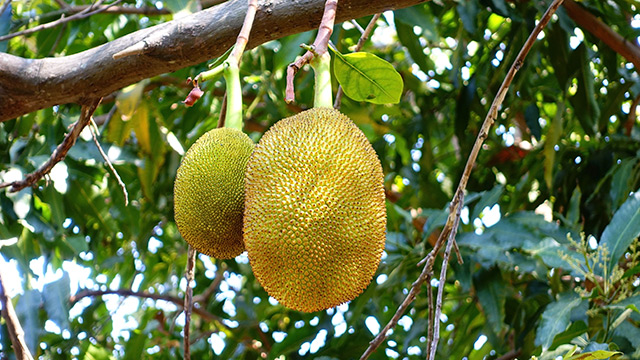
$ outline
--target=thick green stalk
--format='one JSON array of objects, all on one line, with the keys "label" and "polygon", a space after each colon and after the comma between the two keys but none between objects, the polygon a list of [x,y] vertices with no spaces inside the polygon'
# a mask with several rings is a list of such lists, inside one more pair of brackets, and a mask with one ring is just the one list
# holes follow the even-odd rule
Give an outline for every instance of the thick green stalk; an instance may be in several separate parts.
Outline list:
[{"label": "thick green stalk", "polygon": [[315,76],[315,82],[314,105],[315,108],[325,107],[332,108],[333,106],[330,64],[331,58],[327,50],[322,55],[316,54],[310,64],[314,70]]},{"label": "thick green stalk", "polygon": [[238,61],[234,58],[231,57],[224,62],[224,77],[226,82],[227,100],[227,107],[225,123],[225,127],[232,128],[242,131],[243,126],[242,111],[242,92],[239,73]]}]

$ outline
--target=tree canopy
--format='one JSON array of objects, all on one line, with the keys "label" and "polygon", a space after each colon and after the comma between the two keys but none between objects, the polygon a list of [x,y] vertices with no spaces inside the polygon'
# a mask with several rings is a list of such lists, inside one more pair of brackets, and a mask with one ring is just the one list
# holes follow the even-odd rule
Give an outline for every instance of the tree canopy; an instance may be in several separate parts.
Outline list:
[{"label": "tree canopy", "polygon": [[[373,104],[346,92],[339,108],[365,133],[383,165],[387,212],[386,245],[379,268],[367,289],[356,300],[325,311],[303,313],[285,308],[267,294],[255,278],[246,253],[228,261],[197,255],[190,322],[190,354],[195,358],[250,359],[359,359],[387,323],[394,324],[370,359],[427,359],[428,343],[438,327],[436,359],[582,358],[640,358],[640,76],[640,2],[629,0],[565,0],[539,36],[513,79],[468,179],[456,237],[461,263],[453,252],[443,272],[443,252],[439,252],[425,278],[423,262],[447,227],[447,217],[470,152],[506,74],[551,1],[476,0],[339,0],[332,37],[332,66],[340,68],[340,54],[352,53],[372,19],[373,33],[360,49],[389,62],[402,78],[400,102]],[[1,357],[23,359],[14,333],[18,319],[28,352],[35,358],[183,359],[188,248],[173,219],[173,184],[184,152],[203,134],[217,126],[224,100],[225,80],[221,77],[199,83],[204,95],[189,108],[183,102],[194,85],[187,83],[234,44],[247,10],[247,0],[161,0],[156,1],[0,0],[0,263],[2,318]],[[299,44],[313,43],[325,4],[322,0],[260,1],[249,43],[240,63],[245,132],[256,142],[276,121],[313,107],[313,72],[305,65],[295,77],[295,102],[284,102],[288,65],[304,53]],[[410,303],[397,322],[391,318],[407,298]],[[48,161],[52,166],[44,176],[37,171]],[[418,279],[418,292],[414,300],[410,289]],[[434,320],[434,303],[441,308],[441,316]],[[331,77],[337,90],[339,70]]]}]

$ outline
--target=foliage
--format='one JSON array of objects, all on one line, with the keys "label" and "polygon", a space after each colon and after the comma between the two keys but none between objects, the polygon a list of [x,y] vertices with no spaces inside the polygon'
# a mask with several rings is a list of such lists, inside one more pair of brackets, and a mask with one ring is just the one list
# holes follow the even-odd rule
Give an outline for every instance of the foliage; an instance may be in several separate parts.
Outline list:
[{"label": "foliage", "polygon": [[[637,69],[593,35],[580,29],[562,8],[537,42],[516,77],[470,179],[458,242],[464,263],[452,264],[445,285],[434,281],[424,289],[373,358],[425,358],[428,311],[426,292],[445,286],[438,359],[491,359],[510,353],[522,358],[599,358],[617,356],[640,359],[640,243],[640,123],[631,103],[640,93]],[[127,188],[131,202],[125,206],[123,193],[86,130],[63,162],[55,167],[47,181],[17,193],[0,191],[0,235],[2,256],[17,272],[18,289],[14,301],[31,351],[46,358],[181,358],[184,317],[179,303],[184,295],[187,248],[173,221],[173,181],[183,153],[200,135],[216,126],[224,88],[222,80],[203,82],[204,96],[190,109],[180,103],[189,91],[183,80],[208,69],[205,63],[137,83],[104,100],[95,117],[101,132],[101,144]],[[498,0],[473,0],[464,2],[436,1],[386,13],[363,50],[390,62],[405,81],[400,103],[375,105],[343,98],[341,110],[363,129],[383,162],[388,196],[388,238],[383,261],[369,288],[354,301],[331,310],[308,314],[289,310],[272,301],[254,278],[246,256],[224,261],[198,256],[194,293],[201,311],[192,316],[192,356],[241,359],[280,358],[354,359],[360,357],[379,328],[388,322],[421,270],[415,265],[429,252],[446,218],[448,205],[481,122],[506,72],[548,3]],[[245,53],[241,67],[246,118],[244,128],[255,141],[274,122],[311,106],[313,97],[312,74],[301,70],[296,79],[296,105],[283,102],[287,64],[300,54],[299,43],[308,43],[314,33],[302,33],[267,43]],[[64,104],[0,123],[0,175],[3,182],[21,178],[44,162],[79,115],[78,105]],[[7,41],[7,53],[30,58],[73,54],[141,29],[171,20],[172,15],[150,16],[103,14]],[[627,0],[580,2],[628,40],[640,37],[638,4]],[[50,21],[59,5],[54,0],[14,1],[10,27],[0,26],[0,32],[18,31],[30,21]],[[346,58],[361,35],[352,24],[337,24],[331,41]],[[165,0],[162,6],[177,13],[192,10],[194,2]],[[85,290],[140,292],[142,297],[111,295],[81,297]],[[0,334],[3,355],[13,353],[6,330]],[[133,6],[152,6],[159,3],[124,1]],[[365,27],[370,16],[356,20]]]}]

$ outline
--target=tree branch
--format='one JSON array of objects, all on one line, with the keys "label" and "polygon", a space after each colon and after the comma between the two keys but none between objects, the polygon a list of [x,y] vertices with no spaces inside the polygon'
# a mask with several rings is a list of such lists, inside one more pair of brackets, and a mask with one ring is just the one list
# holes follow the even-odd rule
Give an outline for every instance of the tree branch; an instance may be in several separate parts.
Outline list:
[{"label": "tree branch", "polygon": [[69,22],[75,20],[86,18],[98,13],[104,11],[110,7],[115,5],[121,2],[123,0],[117,0],[110,4],[102,7],[98,6],[105,0],[98,0],[97,7],[97,10],[94,6],[90,6],[81,12],[75,14],[66,18],[63,13],[61,18],[57,20],[14,33],[8,34],[0,37],[0,41],[4,41],[18,36],[22,36],[34,33],[43,30],[52,28]]},{"label": "tree branch", "polygon": [[192,283],[194,280],[195,264],[195,260],[197,252],[190,244],[188,247],[188,259],[186,271],[186,278],[187,282],[183,310],[184,308],[185,320],[185,325],[183,330],[184,334],[184,360],[191,360],[190,351],[190,331],[191,315],[193,307],[193,292]]},{"label": "tree branch", "polygon": [[6,183],[0,184],[0,188],[11,186],[10,192],[16,192],[34,184],[44,176],[50,172],[54,166],[65,158],[67,153],[75,143],[81,132],[90,121],[92,116],[101,100],[100,98],[92,100],[88,105],[82,105],[80,117],[71,130],[65,137],[63,141],[53,152],[49,160],[42,165],[38,170],[28,175],[22,180],[11,183]]},{"label": "tree branch", "polygon": [[5,320],[13,348],[14,348],[15,355],[18,360],[34,360],[26,344],[24,337],[24,332],[22,328],[12,303],[6,292],[6,287],[0,271],[0,302],[2,306],[2,311],[1,309],[2,316]]},{"label": "tree branch", "polygon": [[[105,295],[113,294],[121,296],[130,296],[142,298],[148,298],[154,300],[161,300],[169,302],[179,307],[184,309],[184,300],[178,297],[164,294],[159,294],[144,292],[138,292],[127,289],[119,289],[113,290],[109,289],[107,290],[83,290],[70,297],[69,301],[71,305],[86,297],[97,297]],[[197,314],[204,319],[210,321],[216,321],[218,325],[227,328],[227,326],[223,323],[221,318],[199,307],[193,307],[193,313]]]},{"label": "tree branch", "polygon": [[[424,267],[418,278],[413,284],[409,292],[391,319],[372,341],[359,360],[366,360],[385,341],[391,328],[396,326],[398,321],[416,297],[423,283],[431,276],[436,257],[446,240],[449,240],[446,248],[452,247],[460,218],[461,211],[464,200],[464,192],[479,152],[484,141],[487,137],[490,129],[498,115],[498,110],[503,102],[508,89],[517,72],[521,67],[526,57],[536,40],[539,34],[547,24],[563,0],[554,0],[542,17],[526,41],[504,79],[483,122],[465,166],[463,173],[449,208],[449,215],[446,223],[432,250],[418,265],[425,263]],[[437,347],[438,334],[435,333],[435,326],[439,326],[439,318],[434,314],[433,320],[434,331],[429,333],[434,337],[429,343],[432,349],[427,349],[427,354],[431,354],[430,350]],[[445,285],[441,283],[441,288]]]},{"label": "tree branch", "polygon": [[[188,16],[129,34],[123,37],[80,53],[62,57],[38,59],[27,59],[0,52],[0,121],[5,121],[31,112],[58,104],[73,103],[85,98],[98,98],[109,94],[116,90],[144,79],[198,64],[219,56],[234,43],[237,35],[241,28],[247,8],[246,0],[233,0]],[[248,47],[252,48],[268,41],[312,29],[320,22],[324,7],[324,0],[274,0],[260,3]],[[392,9],[408,7],[425,1],[423,0],[341,0],[338,6],[336,21],[340,22]],[[149,44],[142,54],[115,60],[112,55],[141,42]]]},{"label": "tree branch", "polygon": [[581,27],[601,40],[612,49],[633,64],[637,72],[640,72],[640,47],[629,41],[614,31],[594,15],[572,0],[566,0],[563,5],[569,16]]}]

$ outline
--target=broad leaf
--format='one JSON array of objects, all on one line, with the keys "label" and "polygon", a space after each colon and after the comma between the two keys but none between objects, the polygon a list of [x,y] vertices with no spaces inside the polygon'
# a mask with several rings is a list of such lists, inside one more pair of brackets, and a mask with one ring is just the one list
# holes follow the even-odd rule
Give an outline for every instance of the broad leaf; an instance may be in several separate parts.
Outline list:
[{"label": "broad leaf", "polygon": [[570,323],[570,316],[572,311],[575,307],[579,306],[582,300],[578,295],[572,292],[573,293],[566,293],[561,295],[557,301],[548,305],[542,315],[542,319],[538,327],[535,340],[535,344],[542,347],[544,351],[548,349],[552,343],[555,336],[560,333],[566,330]]},{"label": "broad leaf", "polygon": [[38,314],[38,310],[42,303],[42,294],[37,290],[27,290],[19,299],[15,307],[16,312],[25,333],[25,340],[29,349],[30,349],[32,354],[37,348],[39,335],[42,332],[43,326],[40,322]]},{"label": "broad leaf", "polygon": [[343,55],[334,50],[335,57],[333,64],[334,75],[342,87],[345,94],[352,99],[358,101],[366,101],[376,104],[399,103],[403,88],[402,78],[390,63],[370,53],[360,52]]},{"label": "broad leaf", "polygon": [[44,307],[51,320],[62,329],[69,329],[69,309],[70,285],[70,278],[68,273],[64,270],[62,278],[44,285],[43,292]]},{"label": "broad leaf", "polygon": [[602,235],[599,246],[606,247],[609,255],[609,261],[607,267],[608,274],[611,274],[611,272],[630,245],[640,234],[640,191],[637,191],[627,199],[623,205],[617,210],[608,226],[605,229]]},{"label": "broad leaf", "polygon": [[504,325],[505,311],[505,305],[508,289],[502,278],[500,270],[495,268],[489,271],[483,271],[476,276],[474,282],[477,292],[478,298],[489,325],[494,332],[498,335]]}]

